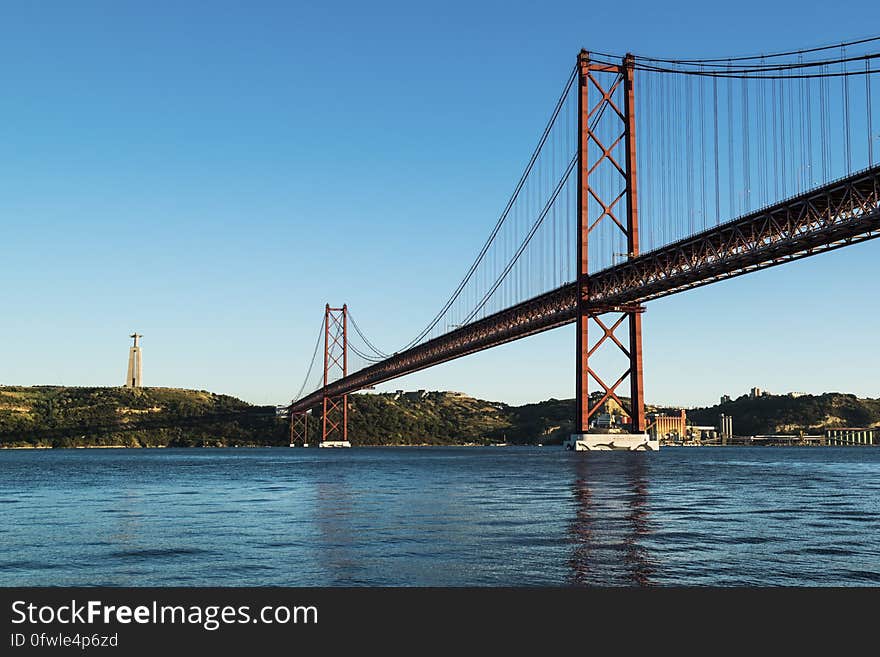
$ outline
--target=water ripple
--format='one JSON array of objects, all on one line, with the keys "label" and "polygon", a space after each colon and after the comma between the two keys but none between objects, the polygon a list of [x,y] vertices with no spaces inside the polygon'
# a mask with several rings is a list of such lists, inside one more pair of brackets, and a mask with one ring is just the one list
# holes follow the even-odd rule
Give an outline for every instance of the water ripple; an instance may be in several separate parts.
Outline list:
[{"label": "water ripple", "polygon": [[691,586],[877,586],[880,582],[880,450],[836,448],[737,448],[667,449],[655,454],[570,454],[555,448],[460,448],[317,450],[109,450],[105,453],[74,454],[72,450],[10,450],[0,453],[0,504],[5,505],[0,552],[0,585],[108,585],[489,586],[548,585]]}]

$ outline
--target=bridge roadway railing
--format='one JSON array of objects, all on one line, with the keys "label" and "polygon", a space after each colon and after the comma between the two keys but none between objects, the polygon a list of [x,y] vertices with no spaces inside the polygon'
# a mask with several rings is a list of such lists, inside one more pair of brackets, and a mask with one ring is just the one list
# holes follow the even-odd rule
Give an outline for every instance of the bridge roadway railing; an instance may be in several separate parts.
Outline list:
[{"label": "bridge roadway railing", "polygon": [[[598,314],[623,306],[631,306],[689,289],[874,238],[880,237],[880,166],[875,166],[657,249],[591,275],[584,285],[587,296],[586,307]],[[573,322],[577,312],[577,284],[570,283],[411,348],[349,375],[292,403],[291,412],[301,412],[315,407],[325,395],[336,396],[352,392],[482,350]]]}]

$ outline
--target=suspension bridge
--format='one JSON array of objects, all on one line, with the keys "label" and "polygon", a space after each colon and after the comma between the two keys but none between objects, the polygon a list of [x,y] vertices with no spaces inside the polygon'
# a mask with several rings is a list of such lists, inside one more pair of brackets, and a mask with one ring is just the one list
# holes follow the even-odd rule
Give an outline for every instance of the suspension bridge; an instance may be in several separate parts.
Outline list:
[{"label": "suspension bridge", "polygon": [[428,324],[410,342],[389,353],[378,348],[355,321],[347,306],[327,306],[304,383],[289,407],[291,444],[308,442],[309,414],[318,417],[321,443],[347,443],[348,394],[447,361],[568,324],[576,324],[576,435],[588,435],[593,417],[612,399],[626,410],[631,435],[643,438],[646,430],[642,360],[642,314],[651,300],[875,238],[880,236],[880,120],[876,106],[880,36],[840,44],[754,56],[689,60],[581,51],[518,182],[484,244],[459,283]]}]

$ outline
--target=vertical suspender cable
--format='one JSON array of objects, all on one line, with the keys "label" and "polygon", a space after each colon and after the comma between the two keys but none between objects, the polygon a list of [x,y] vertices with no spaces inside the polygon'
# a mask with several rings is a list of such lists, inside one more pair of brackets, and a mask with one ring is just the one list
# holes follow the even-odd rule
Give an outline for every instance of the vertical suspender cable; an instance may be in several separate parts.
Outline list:
[{"label": "vertical suspender cable", "polygon": [[743,212],[748,211],[750,207],[751,184],[750,179],[750,120],[749,122],[750,109],[748,85],[748,78],[743,76],[742,83],[742,101],[743,115],[742,119],[743,133],[743,169],[744,203]]},{"label": "vertical suspender cable", "polygon": [[[827,82],[827,78],[819,78],[820,102],[820,136],[821,150],[822,172],[822,179],[823,183],[828,182],[829,176],[829,158],[828,154],[829,148],[829,136],[827,128],[828,105]],[[820,68],[823,74],[827,71],[824,65]]]},{"label": "vertical suspender cable", "polygon": [[[806,156],[805,115],[805,109],[804,104],[806,95],[804,85],[806,79],[801,79],[797,81],[798,87],[798,110],[799,128],[800,164],[798,168],[799,173],[798,180],[798,186],[799,192],[805,190],[808,186],[808,177],[809,161]],[[799,66],[803,61],[803,56],[802,54],[798,56]]]},{"label": "vertical suspender cable", "polygon": [[719,154],[719,120],[718,115],[719,111],[718,94],[718,78],[713,76],[713,109],[714,131],[714,157],[715,175],[714,180],[715,202],[715,222],[716,226],[720,221],[720,177]]},{"label": "vertical suspender cable", "polygon": [[703,76],[699,76],[699,97],[700,119],[700,148],[699,157],[701,169],[701,229],[705,231],[707,222],[706,173],[706,159],[707,155],[706,148],[705,119],[705,80]]},{"label": "vertical suspender cable", "polygon": [[[732,219],[736,215],[735,196],[735,190],[734,171],[735,163],[733,143],[734,124],[733,111],[733,81],[729,80],[727,84],[727,105],[728,133],[728,146],[727,150],[728,154],[728,219]],[[728,69],[730,69],[730,63],[728,63]]]},{"label": "vertical suspender cable", "polygon": [[872,80],[871,80],[869,60],[866,58],[865,63],[866,75],[865,73],[866,95],[867,123],[868,143],[868,162],[869,166],[873,166],[874,159],[873,154],[873,139],[874,141],[872,118]]},{"label": "vertical suspender cable", "polygon": [[772,126],[773,148],[773,169],[774,191],[774,197],[778,199],[780,194],[779,185],[781,170],[780,166],[779,149],[778,128],[779,122],[778,118],[779,114],[778,109],[778,95],[777,91],[781,86],[781,81],[771,81]]},{"label": "vertical suspender cable", "polygon": [[[847,72],[847,65],[845,61],[843,63],[843,71],[844,75],[841,76],[845,120],[844,124],[845,134],[845,147],[847,174],[851,174],[852,168],[851,147],[850,124],[849,79]],[[841,47],[841,58],[845,60],[845,47]]]},{"label": "vertical suspender cable", "polygon": [[687,179],[688,207],[687,207],[689,235],[695,232],[695,227],[694,218],[696,207],[694,200],[694,182],[693,131],[693,101],[692,76],[686,76],[687,93],[686,96],[686,108],[687,114],[685,118],[686,124],[686,155],[687,169],[685,174]]},{"label": "vertical suspender cable", "polygon": [[788,117],[786,111],[786,99],[784,79],[780,79],[779,83],[780,87],[780,150],[781,170],[780,174],[782,183],[782,195],[788,197],[788,190],[786,172],[787,153],[786,144],[786,126]]},{"label": "vertical suspender cable", "polygon": [[804,80],[805,93],[804,93],[806,108],[807,152],[807,161],[810,167],[810,175],[808,179],[808,186],[812,187],[815,176],[815,172],[813,166],[813,134],[812,107],[813,103],[812,94],[812,78],[808,78]]}]

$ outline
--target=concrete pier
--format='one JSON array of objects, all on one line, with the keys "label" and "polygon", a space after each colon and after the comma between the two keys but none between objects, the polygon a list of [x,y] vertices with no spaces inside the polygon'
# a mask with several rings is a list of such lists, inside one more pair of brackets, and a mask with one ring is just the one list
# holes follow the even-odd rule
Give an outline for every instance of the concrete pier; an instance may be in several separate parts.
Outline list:
[{"label": "concrete pier", "polygon": [[351,448],[351,443],[345,439],[344,441],[323,441],[319,443],[319,447],[324,448]]},{"label": "concrete pier", "polygon": [[585,433],[583,434],[573,434],[562,444],[566,449],[576,451],[607,451],[611,450],[630,451],[659,451],[659,440],[647,434],[605,434]]}]

